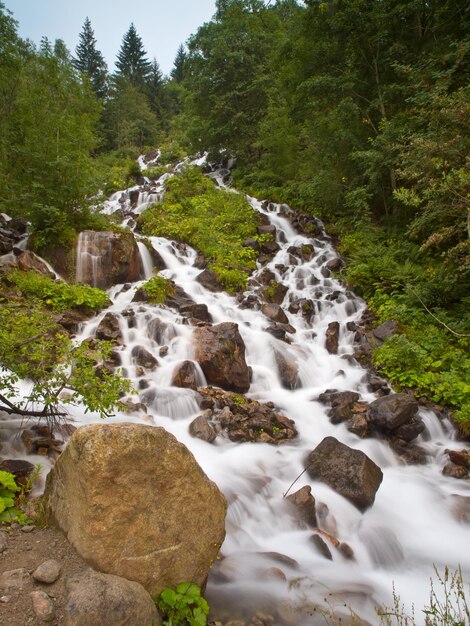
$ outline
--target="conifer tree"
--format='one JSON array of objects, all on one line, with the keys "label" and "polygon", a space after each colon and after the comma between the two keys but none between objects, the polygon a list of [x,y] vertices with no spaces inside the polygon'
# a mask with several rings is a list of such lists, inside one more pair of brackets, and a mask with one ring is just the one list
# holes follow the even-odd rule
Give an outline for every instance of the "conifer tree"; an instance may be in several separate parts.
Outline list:
[{"label": "conifer tree", "polygon": [[107,67],[105,61],[101,52],[96,49],[96,41],[92,27],[88,16],[85,20],[82,30],[79,36],[80,41],[76,48],[76,58],[73,59],[73,64],[76,69],[89,77],[93,89],[99,97],[104,97],[106,93],[107,73]]},{"label": "conifer tree", "polygon": [[147,58],[147,54],[144,48],[141,37],[139,36],[133,23],[130,26],[124,37],[117,58],[116,65],[118,69],[117,73],[118,77],[127,79],[134,87],[142,88],[146,83],[151,71],[151,64]]},{"label": "conifer tree", "polygon": [[175,81],[179,83],[183,81],[184,75],[184,66],[186,59],[186,53],[182,44],[180,44],[174,62],[173,68],[171,72],[171,76]]},{"label": "conifer tree", "polygon": [[156,58],[154,58],[151,64],[150,72],[146,84],[147,88],[146,90],[151,108],[160,120],[162,116],[164,92],[163,94],[164,87],[163,76]]}]

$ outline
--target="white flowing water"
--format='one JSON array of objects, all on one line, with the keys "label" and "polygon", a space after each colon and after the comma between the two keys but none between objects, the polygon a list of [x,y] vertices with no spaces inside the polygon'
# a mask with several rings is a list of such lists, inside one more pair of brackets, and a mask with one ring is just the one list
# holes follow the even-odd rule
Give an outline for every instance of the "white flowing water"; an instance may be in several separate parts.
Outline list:
[{"label": "white flowing water", "polygon": [[[199,412],[196,393],[171,386],[172,372],[181,361],[193,359],[192,329],[174,309],[131,301],[141,282],[124,291],[120,285],[110,290],[111,308],[120,320],[125,345],[119,348],[123,370],[133,383],[140,401],[147,405],[147,413],[117,414],[112,420],[150,423],[166,428],[190,449],[208,476],[217,483],[229,502],[226,539],[221,551],[224,558],[209,577],[207,597],[222,619],[259,610],[276,615],[274,624],[305,625],[330,622],[316,621],[308,609],[319,603],[343,614],[343,623],[349,623],[347,605],[360,615],[362,623],[379,624],[374,607],[392,603],[392,583],[409,611],[413,602],[417,608],[416,623],[425,623],[420,609],[427,604],[434,564],[441,572],[445,565],[470,573],[469,518],[458,514],[459,505],[470,503],[470,483],[442,476],[445,448],[454,446],[451,427],[429,411],[421,412],[427,429],[416,441],[427,451],[428,463],[422,466],[407,466],[391,450],[385,441],[359,438],[347,430],[344,424],[333,426],[326,415],[327,408],[317,401],[318,395],[327,389],[359,391],[362,400],[371,401],[376,397],[368,390],[365,371],[351,358],[353,333],[346,330],[346,323],[359,320],[366,305],[346,291],[344,285],[321,269],[337,255],[327,238],[311,239],[297,233],[275,204],[267,212],[257,200],[249,198],[254,209],[265,214],[276,227],[281,248],[267,266],[288,289],[282,306],[296,332],[289,335],[290,343],[278,340],[265,330],[270,322],[260,311],[241,307],[236,298],[225,293],[211,293],[194,280],[200,271],[193,265],[197,252],[159,237],[149,239],[168,267],[161,273],[182,287],[198,303],[206,303],[214,322],[236,321],[246,346],[246,358],[254,373],[248,395],[262,402],[273,401],[279,411],[295,421],[298,437],[277,447],[259,443],[235,443],[219,438],[213,445],[189,436],[188,426]],[[290,492],[309,484],[318,504],[323,502],[320,527],[351,547],[356,558],[348,560],[330,545],[333,561],[324,559],[310,540],[313,531],[300,527],[283,500],[283,495],[302,470],[305,457],[326,437],[331,435],[351,447],[360,449],[382,468],[384,477],[373,506],[362,513],[330,488],[303,475]],[[280,352],[297,364],[301,385],[291,391],[282,386],[276,363],[275,352]],[[131,354],[136,346],[142,346],[158,358],[159,367],[143,374]],[[325,349],[325,330],[331,321],[340,321],[341,329],[338,354],[332,355]],[[310,324],[301,315],[288,312],[288,305],[303,297],[314,301],[316,314]],[[312,243],[316,254],[308,261],[292,258],[287,248]],[[150,255],[145,245],[139,244],[146,279],[152,274]],[[105,312],[86,324],[78,340],[92,335]],[[78,423],[97,421],[97,416],[84,412],[75,416]],[[204,376],[198,365],[199,385],[205,385]],[[118,204],[119,194],[111,202]],[[98,263],[91,254],[90,263]]]}]

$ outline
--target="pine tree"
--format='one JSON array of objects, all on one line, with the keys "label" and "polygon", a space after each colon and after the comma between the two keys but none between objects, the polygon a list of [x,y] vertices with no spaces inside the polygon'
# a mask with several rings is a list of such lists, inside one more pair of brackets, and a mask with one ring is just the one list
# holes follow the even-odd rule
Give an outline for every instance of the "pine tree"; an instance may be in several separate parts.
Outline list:
[{"label": "pine tree", "polygon": [[174,62],[174,66],[171,72],[171,76],[175,81],[179,83],[183,81],[184,75],[184,66],[186,59],[186,53],[182,44],[180,44]]},{"label": "pine tree", "polygon": [[151,71],[151,64],[146,57],[147,54],[143,46],[142,40],[138,34],[133,23],[132,23],[123,38],[122,44],[117,56],[116,66],[118,67],[117,75],[128,80],[133,85],[137,87],[142,88],[147,81]]},{"label": "pine tree", "polygon": [[101,52],[96,49],[96,41],[89,17],[85,19],[82,31],[79,36],[80,40],[75,52],[77,57],[73,59],[73,64],[76,69],[89,77],[93,89],[99,97],[104,97],[107,89],[107,67],[105,61]]},{"label": "pine tree", "polygon": [[152,111],[156,114],[159,119],[161,119],[163,110],[163,101],[164,95],[163,91],[164,85],[162,73],[155,57],[152,62],[149,76],[146,85],[146,91]]}]

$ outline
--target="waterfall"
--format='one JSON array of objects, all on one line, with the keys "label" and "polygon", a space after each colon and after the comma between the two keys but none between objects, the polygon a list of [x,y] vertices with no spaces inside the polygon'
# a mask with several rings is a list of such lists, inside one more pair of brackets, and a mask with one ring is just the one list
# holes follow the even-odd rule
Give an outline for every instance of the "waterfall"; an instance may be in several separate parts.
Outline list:
[{"label": "waterfall", "polygon": [[102,287],[104,283],[103,271],[103,267],[110,258],[112,249],[110,240],[111,234],[107,232],[84,231],[79,234],[77,246],[76,261],[76,282],[89,284],[95,287]]},{"label": "waterfall", "polygon": [[[257,610],[278,615],[274,623],[307,626],[317,623],[312,616],[312,606],[329,604],[348,624],[348,604],[360,617],[362,623],[378,624],[375,606],[393,604],[392,584],[409,613],[413,602],[418,610],[429,602],[429,580],[435,565],[438,569],[462,567],[464,575],[470,574],[467,524],[455,513],[456,501],[470,509],[470,481],[459,481],[442,475],[443,450],[453,446],[451,426],[443,426],[432,411],[422,412],[427,431],[417,439],[428,457],[427,465],[407,465],[393,453],[386,441],[375,438],[360,439],[342,424],[333,425],[318,397],[328,389],[356,391],[365,403],[376,399],[367,384],[367,372],[354,360],[353,334],[347,326],[360,319],[366,304],[349,292],[325,267],[337,254],[323,232],[314,239],[298,233],[284,216],[285,206],[270,203],[269,208],[254,198],[248,198],[253,208],[265,215],[276,228],[280,249],[266,266],[257,269],[243,298],[244,302],[257,295],[263,271],[267,268],[286,289],[282,307],[292,329],[285,342],[268,332],[269,321],[261,311],[242,305],[233,295],[209,292],[195,279],[201,271],[193,265],[197,253],[188,246],[183,248],[161,237],[148,238],[168,266],[161,274],[171,279],[197,302],[206,304],[214,323],[235,321],[246,346],[246,359],[253,376],[248,396],[261,402],[272,402],[281,413],[295,421],[298,437],[277,447],[262,443],[236,443],[220,438],[213,445],[190,436],[188,426],[199,413],[196,392],[171,386],[173,372],[185,360],[194,360],[193,329],[180,314],[167,307],[131,301],[141,281],[130,288],[113,287],[109,292],[113,302],[108,311],[119,314],[124,342],[119,351],[122,366],[147,409],[146,413],[116,414],[114,421],[150,422],[171,432],[192,451],[204,471],[217,484],[229,501],[226,539],[221,551],[223,558],[214,567],[207,584],[207,596],[215,612],[233,619]],[[302,475],[294,489],[310,484],[317,503],[321,528],[352,548],[353,559],[332,548],[332,560],[323,558],[311,540],[312,530],[300,526],[287,507],[283,496],[302,471],[304,459],[326,436],[333,436],[349,446],[363,451],[382,468],[384,478],[372,507],[363,513],[326,485]],[[77,281],[100,285],[100,253],[107,248],[106,233],[81,233],[77,253]],[[285,388],[276,354],[280,353],[298,368],[298,383],[293,390]],[[338,353],[330,354],[325,345],[325,333],[330,322],[340,322]],[[133,355],[137,348],[144,348],[158,359],[158,367],[141,371]],[[144,278],[153,275],[150,250],[140,241],[139,246]],[[92,336],[105,312],[85,324],[80,339]],[[292,247],[313,246],[313,253],[305,258],[292,256]],[[75,419],[82,424],[99,420],[95,414],[79,411]],[[312,302],[311,318],[302,315],[301,302]],[[424,623],[424,618],[416,614],[416,623]],[[112,200],[116,207],[123,192]],[[200,383],[204,376],[197,365]]]},{"label": "waterfall", "polygon": [[153,270],[154,266],[151,254],[146,245],[142,242],[137,242],[137,244],[139,251],[141,266],[141,273],[143,277],[147,280],[151,278],[154,274]]}]

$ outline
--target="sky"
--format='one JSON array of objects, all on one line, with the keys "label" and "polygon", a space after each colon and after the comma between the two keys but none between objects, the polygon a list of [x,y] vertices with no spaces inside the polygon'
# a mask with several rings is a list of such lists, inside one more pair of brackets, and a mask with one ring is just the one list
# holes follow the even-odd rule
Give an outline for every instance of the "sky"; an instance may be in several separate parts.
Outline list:
[{"label": "sky", "polygon": [[114,71],[114,63],[124,35],[133,21],[150,59],[156,58],[163,73],[168,75],[171,70],[178,47],[205,22],[210,20],[215,11],[215,0],[2,0],[6,8],[12,12],[15,19],[19,22],[18,33],[23,39],[28,38],[38,45],[42,36],[48,37],[52,42],[56,39],[63,39],[70,51],[74,54],[85,18],[89,16],[97,43],[97,49],[101,51],[108,65],[109,71]]}]

